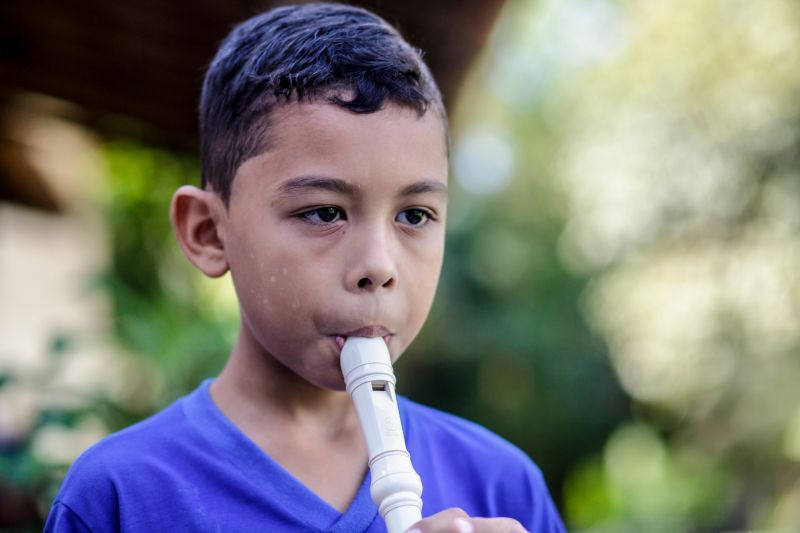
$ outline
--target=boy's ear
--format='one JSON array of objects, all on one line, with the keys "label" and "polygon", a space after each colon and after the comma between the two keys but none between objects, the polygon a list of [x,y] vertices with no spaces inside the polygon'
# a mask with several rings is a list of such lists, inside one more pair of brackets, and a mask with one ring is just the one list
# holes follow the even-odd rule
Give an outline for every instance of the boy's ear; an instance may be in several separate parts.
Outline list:
[{"label": "boy's ear", "polygon": [[170,208],[171,223],[178,242],[189,261],[209,277],[220,277],[228,271],[228,265],[225,253],[223,222],[225,209],[217,194],[187,185],[179,188],[173,195]]}]

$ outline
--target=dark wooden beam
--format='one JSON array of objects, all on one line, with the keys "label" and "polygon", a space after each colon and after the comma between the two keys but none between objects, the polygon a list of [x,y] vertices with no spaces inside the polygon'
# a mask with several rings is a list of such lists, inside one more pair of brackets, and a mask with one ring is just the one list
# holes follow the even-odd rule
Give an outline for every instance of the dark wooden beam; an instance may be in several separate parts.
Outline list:
[{"label": "dark wooden beam", "polygon": [[[90,121],[112,114],[133,118],[143,123],[165,142],[193,143],[196,135],[196,106],[204,70],[219,42],[235,23],[277,2],[256,2],[249,0],[205,1],[172,0],[168,2],[145,0],[118,2],[83,0],[39,0],[35,2],[0,2],[0,84],[8,90],[34,91],[68,100],[83,106]],[[503,0],[444,0],[436,2],[420,0],[395,1],[374,0],[360,2],[399,26],[409,40],[426,51],[426,57],[445,95],[447,103],[451,104],[467,68],[483,44]]]}]

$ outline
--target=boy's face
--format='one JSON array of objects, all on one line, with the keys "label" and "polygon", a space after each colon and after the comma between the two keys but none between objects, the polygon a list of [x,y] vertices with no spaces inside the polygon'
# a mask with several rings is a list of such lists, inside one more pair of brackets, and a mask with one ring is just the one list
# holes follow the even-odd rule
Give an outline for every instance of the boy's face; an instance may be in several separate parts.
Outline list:
[{"label": "boy's face", "polygon": [[272,113],[267,152],[243,162],[237,172],[224,225],[225,254],[241,306],[243,326],[263,356],[273,357],[307,381],[323,388],[344,389],[339,363],[340,348],[345,336],[385,337],[394,361],[407,348],[422,326],[431,307],[443,259],[448,167],[442,118],[432,111],[419,118],[415,111],[390,105],[378,112],[358,115],[330,104],[288,103]]}]

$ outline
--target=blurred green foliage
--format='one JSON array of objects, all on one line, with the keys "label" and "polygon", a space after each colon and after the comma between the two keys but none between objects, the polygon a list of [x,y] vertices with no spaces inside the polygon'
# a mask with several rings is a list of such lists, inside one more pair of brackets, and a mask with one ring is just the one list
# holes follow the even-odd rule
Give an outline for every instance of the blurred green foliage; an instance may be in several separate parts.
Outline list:
[{"label": "blurred green foliage", "polygon": [[130,142],[119,141],[105,147],[111,191],[106,210],[113,236],[111,267],[103,282],[112,299],[115,319],[114,328],[118,340],[125,348],[151,359],[166,383],[157,404],[162,405],[192,390],[203,379],[218,372],[231,348],[237,326],[236,317],[226,309],[216,309],[202,289],[200,276],[183,256],[173,236],[169,218],[169,204],[172,194],[180,185],[196,182],[199,171],[195,156],[176,155]]},{"label": "blurred green foliage", "polygon": [[[501,256],[476,279],[507,292],[502,303],[513,306],[518,296],[529,301],[515,317],[531,316],[528,339],[536,339],[542,327],[568,329],[553,351],[564,356],[566,373],[586,371],[582,379],[584,419],[612,413],[601,400],[618,391],[582,360],[591,350],[570,350],[587,326],[597,354],[607,357],[624,392],[631,397],[630,421],[619,421],[600,447],[578,461],[571,455],[563,491],[563,510],[572,529],[580,531],[640,531],[797,530],[800,526],[800,429],[800,331],[800,285],[796,274],[800,261],[800,103],[800,72],[793,68],[800,53],[799,4],[778,0],[757,3],[686,0],[631,2],[605,0],[509,1],[482,60],[467,83],[456,122],[461,129],[454,148],[454,177],[485,215],[469,234],[489,233],[486,256]],[[508,289],[509,270],[499,265],[523,256],[524,274]],[[538,345],[526,349],[535,375],[549,364]],[[536,444],[526,446],[545,467],[560,454],[542,456]],[[551,302],[544,295],[558,295],[555,322],[543,313]],[[528,255],[517,252],[511,235],[524,240]],[[550,374],[548,387],[558,388],[562,377]],[[587,389],[586,380],[602,382],[600,390]],[[564,431],[555,438],[570,441],[576,437]],[[538,413],[533,423],[549,419]],[[515,441],[525,442],[509,427]]]}]

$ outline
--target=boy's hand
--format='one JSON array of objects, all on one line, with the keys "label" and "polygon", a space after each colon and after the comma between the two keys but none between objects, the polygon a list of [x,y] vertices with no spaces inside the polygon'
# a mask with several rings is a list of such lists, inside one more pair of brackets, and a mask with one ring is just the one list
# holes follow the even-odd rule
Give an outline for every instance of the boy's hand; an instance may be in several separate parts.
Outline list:
[{"label": "boy's hand", "polygon": [[524,527],[516,520],[509,518],[480,518],[470,517],[462,510],[458,508],[450,508],[426,518],[414,524],[406,533],[527,533]]}]

